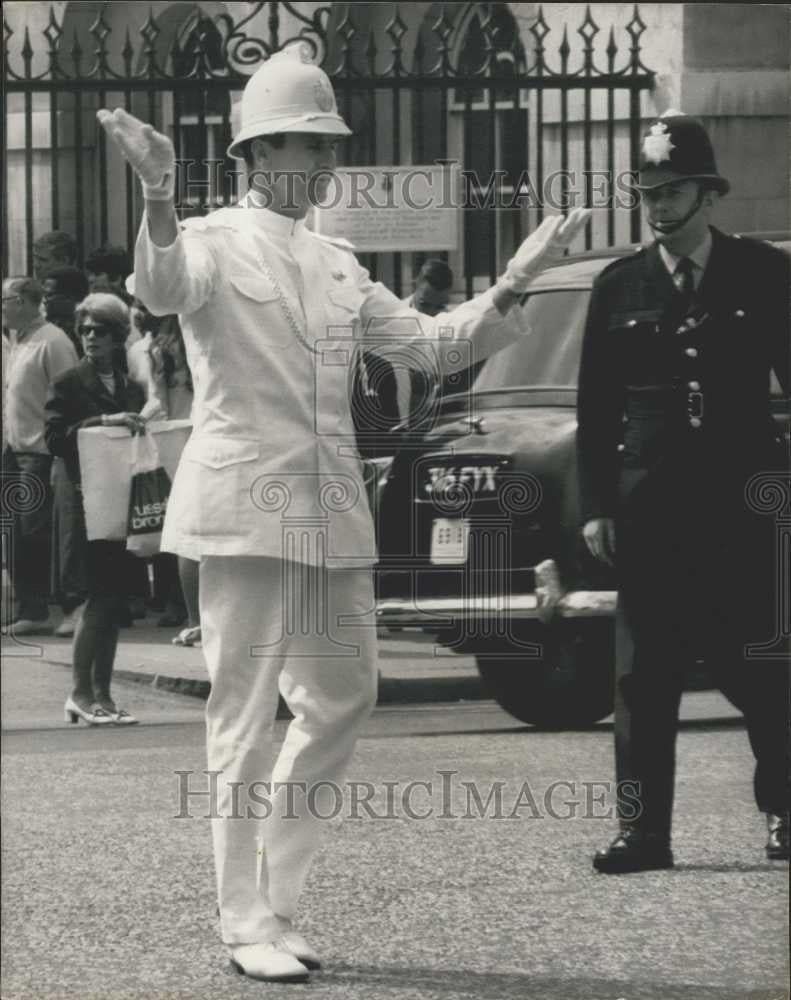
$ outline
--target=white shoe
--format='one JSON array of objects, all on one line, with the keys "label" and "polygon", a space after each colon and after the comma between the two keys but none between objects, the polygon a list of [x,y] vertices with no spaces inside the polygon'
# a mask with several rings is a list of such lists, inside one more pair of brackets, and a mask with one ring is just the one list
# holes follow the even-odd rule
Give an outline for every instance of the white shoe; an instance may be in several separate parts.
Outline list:
[{"label": "white shoe", "polygon": [[73,636],[77,625],[79,622],[83,611],[84,605],[80,605],[69,613],[64,615],[63,619],[59,625],[55,628],[54,635],[57,637],[69,638]]},{"label": "white shoe", "polygon": [[40,635],[45,635],[52,634],[53,630],[53,626],[49,617],[42,620],[36,620],[21,618],[13,622],[10,627],[11,636]]},{"label": "white shoe", "polygon": [[176,637],[170,641],[175,645],[189,647],[201,644],[201,626],[197,626],[185,628],[181,630]]},{"label": "white shoe", "polygon": [[301,934],[295,931],[286,931],[276,942],[291,954],[310,970],[316,970],[321,968],[321,961],[319,955]]},{"label": "white shoe", "polygon": [[231,949],[231,964],[239,973],[260,981],[295,983],[306,982],[310,979],[308,969],[292,954],[280,946],[278,942],[241,945]]},{"label": "white shoe", "polygon": [[64,720],[76,725],[80,718],[90,725],[105,725],[112,723],[112,718],[108,712],[98,706],[94,706],[90,709],[85,709],[73,700],[72,697],[67,697],[64,707]]},{"label": "white shoe", "polygon": [[116,710],[114,711],[109,711],[110,718],[115,725],[133,725],[138,724],[138,719],[125,710]]}]

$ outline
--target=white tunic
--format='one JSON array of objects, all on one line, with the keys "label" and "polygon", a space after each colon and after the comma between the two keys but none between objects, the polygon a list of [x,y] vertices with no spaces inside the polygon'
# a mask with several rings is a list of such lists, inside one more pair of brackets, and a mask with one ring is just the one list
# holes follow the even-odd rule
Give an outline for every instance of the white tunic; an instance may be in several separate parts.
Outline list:
[{"label": "white tunic", "polygon": [[[444,370],[463,367],[504,347],[525,332],[511,312],[504,318],[493,305],[491,291],[432,319],[406,306],[381,283],[373,283],[345,244],[315,235],[304,224],[263,209],[238,206],[185,222],[175,242],[165,249],[153,245],[144,219],[135,250],[135,293],[155,315],[179,313],[194,387],[193,431],[175,476],[163,536],[163,549],[196,559],[204,555],[268,556],[337,567],[369,566],[375,562],[374,526],[367,501],[350,408],[351,363],[355,348],[375,349],[387,340],[390,359],[394,341],[406,353],[436,349]],[[447,350],[447,337],[458,341],[459,351]]]}]

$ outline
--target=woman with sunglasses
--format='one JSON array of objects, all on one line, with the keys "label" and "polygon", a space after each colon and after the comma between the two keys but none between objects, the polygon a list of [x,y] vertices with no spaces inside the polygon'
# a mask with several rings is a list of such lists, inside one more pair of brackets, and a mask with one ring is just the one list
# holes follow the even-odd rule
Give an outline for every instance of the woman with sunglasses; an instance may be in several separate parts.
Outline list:
[{"label": "woman with sunglasses", "polygon": [[92,293],[77,306],[75,326],[85,355],[78,365],[57,378],[46,406],[46,442],[51,453],[63,460],[68,480],[77,495],[79,514],[79,533],[87,591],[87,602],[74,634],[73,653],[74,689],[65,704],[65,718],[75,724],[79,718],[92,725],[110,724],[129,725],[137,721],[131,714],[117,708],[110,693],[113,665],[125,599],[123,566],[125,542],[107,540],[87,541],[81,497],[77,437],[79,429],[96,426],[126,427],[132,434],[143,433],[145,422],[139,413],[144,401],[142,389],[127,377],[124,344],[129,331],[129,309],[117,296],[107,293]]}]

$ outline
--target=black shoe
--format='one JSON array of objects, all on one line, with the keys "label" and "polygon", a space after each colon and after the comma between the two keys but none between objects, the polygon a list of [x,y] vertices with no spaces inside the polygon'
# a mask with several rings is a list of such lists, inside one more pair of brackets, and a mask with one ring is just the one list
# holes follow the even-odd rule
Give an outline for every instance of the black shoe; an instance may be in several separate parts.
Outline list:
[{"label": "black shoe", "polygon": [[668,836],[663,834],[645,833],[638,830],[627,829],[621,832],[607,849],[597,852],[593,860],[593,866],[597,871],[608,874],[618,874],[648,870],[668,869],[673,867],[673,857]]},{"label": "black shoe", "polygon": [[768,838],[766,844],[766,855],[771,860],[789,860],[789,814],[779,815],[767,813]]}]

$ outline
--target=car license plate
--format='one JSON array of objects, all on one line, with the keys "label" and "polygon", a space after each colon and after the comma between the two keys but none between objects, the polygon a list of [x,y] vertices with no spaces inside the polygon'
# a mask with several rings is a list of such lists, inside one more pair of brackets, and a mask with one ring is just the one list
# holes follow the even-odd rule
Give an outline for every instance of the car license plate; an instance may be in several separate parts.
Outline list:
[{"label": "car license plate", "polygon": [[450,519],[440,518],[434,520],[432,524],[430,559],[432,564],[462,564],[466,562],[468,554],[470,527],[469,519]]}]

